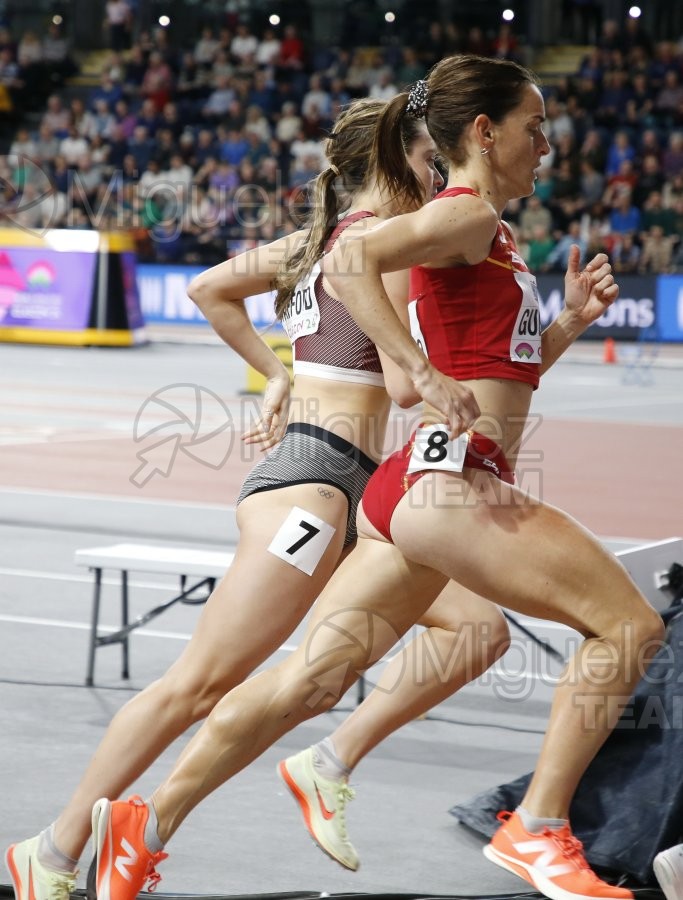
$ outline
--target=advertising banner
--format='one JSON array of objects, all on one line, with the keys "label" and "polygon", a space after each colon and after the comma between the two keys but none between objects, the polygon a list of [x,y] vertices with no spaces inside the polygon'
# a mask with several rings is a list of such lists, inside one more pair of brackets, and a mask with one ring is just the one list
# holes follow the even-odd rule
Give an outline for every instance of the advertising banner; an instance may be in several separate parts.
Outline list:
[{"label": "advertising banner", "polygon": [[137,257],[135,253],[130,251],[124,251],[119,254],[125,313],[129,328],[134,331],[144,328],[144,317],[141,310],[137,274]]},{"label": "advertising banner", "polygon": [[[623,276],[619,279],[620,296],[610,309],[585,332],[581,339],[598,340],[610,337],[620,340],[633,341],[645,337],[650,340],[683,341],[683,276]],[[137,265],[137,274],[141,309],[145,322],[210,327],[197,307],[186,294],[190,281],[204,270],[198,267],[153,265]],[[541,324],[544,329],[557,317],[563,306],[564,290],[564,278],[560,275],[540,275],[537,279]],[[274,322],[273,310],[274,292],[268,292],[248,298],[246,302],[250,317],[257,329],[266,330],[279,340],[283,331],[279,323]]]},{"label": "advertising banner", "polygon": [[[199,309],[189,297],[187,292],[190,282],[205,269],[198,267],[142,264],[137,266],[137,276],[141,311],[146,324],[189,326],[207,329],[211,327]],[[292,368],[292,348],[283,328],[274,318],[274,292],[270,291],[246,298],[245,305],[251,321],[291,374]],[[265,389],[266,379],[250,366],[246,365],[244,390],[248,393],[260,393]]]},{"label": "advertising banner", "polygon": [[683,274],[659,277],[658,282],[657,298],[658,316],[658,325],[659,339],[663,341],[683,342]]},{"label": "advertising banner", "polygon": [[0,228],[0,340],[15,343],[34,343],[127,346],[144,341],[144,324],[139,305],[136,272],[136,255],[131,238],[125,233],[112,233],[87,230],[48,230],[41,234],[25,232],[20,229]]},{"label": "advertising banner", "polygon": [[[619,297],[603,316],[590,326],[582,336],[583,339],[601,340],[608,337],[620,340],[634,341],[647,334],[649,340],[656,340],[657,316],[657,278],[645,276],[626,276],[619,279],[620,293]],[[560,275],[540,275],[537,280],[542,328],[546,328],[559,314],[563,306],[564,290],[564,278]]]},{"label": "advertising banner", "polygon": [[141,264],[137,268],[137,279],[142,315],[146,324],[184,324],[208,326],[206,320],[197,307],[188,297],[187,288],[194,277],[203,271],[202,267]]},{"label": "advertising banner", "polygon": [[93,279],[97,259],[95,254],[73,252],[66,254],[47,249],[39,251],[32,248],[8,248],[0,252],[0,322],[4,327],[23,326],[59,330],[79,330],[87,327],[90,313]]},{"label": "advertising banner", "polygon": [[[142,264],[137,266],[137,274],[142,314],[146,323],[210,326],[198,308],[188,296],[187,291],[190,282],[205,269],[198,267]],[[274,292],[268,292],[247,298],[246,305],[251,321],[258,330],[267,329],[277,334],[282,334],[282,327],[274,321]]]}]

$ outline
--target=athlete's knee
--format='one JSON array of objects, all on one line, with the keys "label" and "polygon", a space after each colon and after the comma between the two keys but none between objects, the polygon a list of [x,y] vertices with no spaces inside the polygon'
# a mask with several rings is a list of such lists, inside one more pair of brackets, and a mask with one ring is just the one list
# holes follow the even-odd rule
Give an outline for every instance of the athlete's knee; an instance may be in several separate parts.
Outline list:
[{"label": "athlete's knee", "polygon": [[451,658],[452,662],[453,676],[457,681],[461,678],[459,670],[465,663],[468,671],[467,681],[477,678],[502,656],[510,646],[510,632],[504,616],[498,608],[491,604],[485,615],[471,621],[457,620],[452,625],[430,630],[433,639],[439,646],[441,659]]},{"label": "athlete's knee", "polygon": [[661,616],[644,599],[629,610],[629,614],[618,618],[605,636],[609,644],[616,647],[619,655],[636,660],[646,665],[654,656],[660,648],[664,638],[665,628]]},{"label": "athlete's knee", "polygon": [[219,682],[213,680],[208,673],[190,673],[183,671],[182,667],[174,666],[147,689],[155,691],[157,708],[172,714],[175,720],[184,722],[187,727],[206,718],[217,704],[233,685],[226,685],[223,679]]},{"label": "athlete's knee", "polygon": [[658,612],[647,602],[643,602],[638,613],[633,619],[633,625],[638,645],[648,658],[652,658],[660,647],[665,635],[665,627],[662,619]]},{"label": "athlete's knee", "polygon": [[299,722],[330,710],[338,703],[353,682],[353,667],[349,661],[340,662],[331,656],[326,659],[306,660],[301,653],[296,659],[292,658],[282,668],[277,690],[277,702],[288,711],[287,715]]},{"label": "athlete's knee", "polygon": [[193,697],[188,697],[188,704],[192,706],[192,716],[194,721],[200,721],[206,718],[229,691],[231,686],[212,684],[201,686],[196,692]]},{"label": "athlete's knee", "polygon": [[510,647],[511,641],[510,629],[504,615],[498,608],[495,608],[486,623],[487,627],[487,631],[485,636],[484,645],[486,664],[485,668],[487,668],[503,656]]}]

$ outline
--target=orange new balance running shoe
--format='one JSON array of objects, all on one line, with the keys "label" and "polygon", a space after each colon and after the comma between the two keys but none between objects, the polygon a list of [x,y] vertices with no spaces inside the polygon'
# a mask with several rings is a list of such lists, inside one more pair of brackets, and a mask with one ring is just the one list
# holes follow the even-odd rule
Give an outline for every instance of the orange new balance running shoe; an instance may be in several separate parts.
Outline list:
[{"label": "orange new balance running shoe", "polygon": [[497,818],[503,823],[483,851],[489,860],[526,880],[542,893],[552,900],[633,900],[633,894],[629,890],[611,885],[601,880],[590,867],[584,855],[582,843],[573,836],[569,824],[557,830],[545,828],[539,833],[526,832],[518,813],[501,812]]},{"label": "orange new balance running shoe", "polygon": [[144,833],[149,815],[148,807],[139,796],[132,796],[126,802],[101,799],[93,806],[92,819],[93,843],[96,855],[95,879],[97,900],[133,900],[149,881],[148,891],[154,891],[161,877],[155,870],[155,864],[168,857],[163,851],[152,853],[144,843]]}]

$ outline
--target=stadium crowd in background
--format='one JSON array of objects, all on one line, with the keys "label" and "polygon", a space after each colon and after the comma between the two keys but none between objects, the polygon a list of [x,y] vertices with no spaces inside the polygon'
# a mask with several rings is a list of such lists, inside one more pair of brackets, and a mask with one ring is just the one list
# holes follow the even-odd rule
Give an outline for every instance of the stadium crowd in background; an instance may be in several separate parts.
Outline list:
[{"label": "stadium crowd in background", "polygon": [[[315,48],[301,37],[293,23],[254,32],[246,21],[221,28],[208,27],[178,51],[163,28],[135,33],[116,0],[106,23],[110,46],[96,88],[73,90],[67,80],[77,69],[66,41],[55,24],[42,37],[29,30],[18,36],[0,28],[0,114],[12,127],[0,168],[0,223],[25,228],[91,228],[132,231],[142,261],[210,265],[262,241],[270,241],[297,228],[306,209],[305,185],[325,166],[322,143],[339,111],[354,97],[389,98],[424,75],[441,56],[461,51],[517,59],[534,67],[531,54],[506,23],[493,35],[434,22],[412,46]],[[505,217],[516,230],[520,248],[532,270],[565,272],[569,243],[578,242],[585,259],[605,250],[618,273],[666,273],[683,269],[683,39],[654,41],[635,18],[621,23],[606,19],[576,72],[544,87],[551,153],[545,158],[533,198],[509,205]]]}]

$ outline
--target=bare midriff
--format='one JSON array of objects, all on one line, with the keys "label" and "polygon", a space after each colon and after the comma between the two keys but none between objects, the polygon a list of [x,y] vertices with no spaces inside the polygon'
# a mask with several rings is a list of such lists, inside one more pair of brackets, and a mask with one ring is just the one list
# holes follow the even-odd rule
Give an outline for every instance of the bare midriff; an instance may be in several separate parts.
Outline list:
[{"label": "bare midriff", "polygon": [[292,392],[289,423],[304,422],[331,431],[355,446],[375,461],[380,461],[383,454],[384,440],[391,402],[384,388],[361,384],[349,383],[298,375]]},{"label": "bare midriff", "polygon": [[[472,390],[477,400],[481,413],[471,429],[479,432],[494,441],[502,448],[510,467],[514,469],[518,457],[529,412],[533,391],[532,386],[523,382],[504,379],[478,379],[460,382]],[[425,408],[425,421],[436,422],[444,418],[432,408]]]}]

